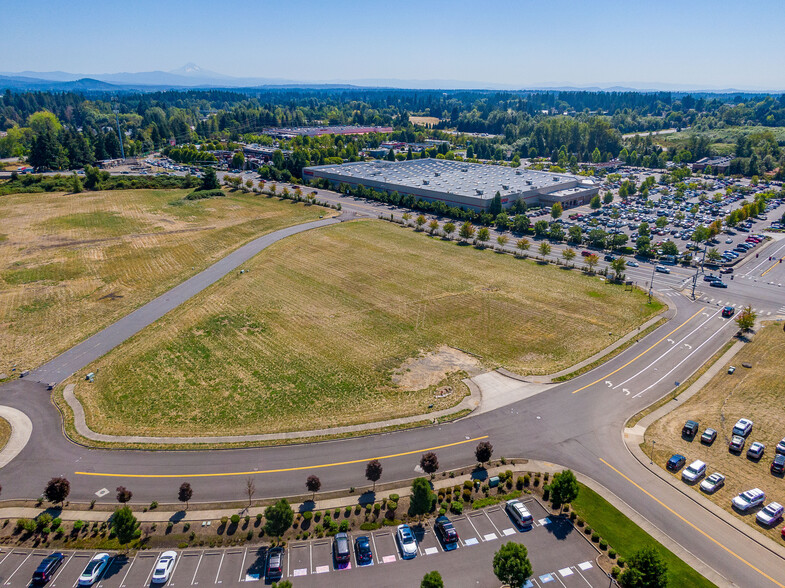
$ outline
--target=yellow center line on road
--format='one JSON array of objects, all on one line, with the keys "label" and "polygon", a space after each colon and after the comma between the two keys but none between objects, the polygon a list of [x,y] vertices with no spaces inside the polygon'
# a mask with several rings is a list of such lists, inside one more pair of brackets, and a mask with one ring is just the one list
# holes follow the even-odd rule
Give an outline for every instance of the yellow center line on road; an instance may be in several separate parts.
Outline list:
[{"label": "yellow center line on road", "polygon": [[185,477],[192,478],[243,476],[261,474],[278,473],[325,468],[361,463],[376,459],[381,460],[438,450],[487,439],[488,435],[477,437],[443,445],[383,456],[366,458],[333,463],[304,466],[277,469],[219,473],[193,474],[133,474],[103,473],[76,471],[75,475],[103,477],[142,478],[181,478]]},{"label": "yellow center line on road", "polygon": [[734,557],[773,583],[781,588],[785,588],[785,586],[746,560],[706,532],[701,529],[660,500],[613,466],[603,459],[599,458],[601,462],[611,469],[646,495],[679,519]]},{"label": "yellow center line on road", "polygon": [[771,271],[781,263],[778,260],[777,262],[764,272],[761,275],[761,277],[763,277],[768,273]]},{"label": "yellow center line on road", "polygon": [[685,325],[705,309],[699,309],[695,314],[674,329],[648,348],[626,363],[612,372],[574,391],[573,394],[577,393],[602,381],[626,367],[650,351],[660,343]]}]

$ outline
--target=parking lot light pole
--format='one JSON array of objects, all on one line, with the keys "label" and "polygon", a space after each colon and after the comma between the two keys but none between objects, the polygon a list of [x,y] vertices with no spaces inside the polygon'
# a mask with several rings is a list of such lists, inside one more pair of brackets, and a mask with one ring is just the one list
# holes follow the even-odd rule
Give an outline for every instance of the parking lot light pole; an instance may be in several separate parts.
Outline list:
[{"label": "parking lot light pole", "polygon": [[655,440],[652,440],[652,448],[650,456],[650,465],[653,465],[653,455],[656,442]]}]

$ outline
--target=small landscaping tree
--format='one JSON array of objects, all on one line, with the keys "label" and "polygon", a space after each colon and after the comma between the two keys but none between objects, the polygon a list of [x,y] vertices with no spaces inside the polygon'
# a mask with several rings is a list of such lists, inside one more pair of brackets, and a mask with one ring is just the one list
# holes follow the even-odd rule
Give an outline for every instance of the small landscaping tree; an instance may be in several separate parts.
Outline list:
[{"label": "small landscaping tree", "polygon": [[111,526],[121,545],[129,543],[137,534],[138,523],[136,518],[128,506],[124,506],[116,510],[111,519]]},{"label": "small landscaping tree", "polygon": [[439,469],[439,464],[437,456],[434,452],[428,452],[423,454],[420,461],[420,466],[423,471],[427,474],[431,474],[435,472]]},{"label": "small landscaping tree", "polygon": [[570,470],[565,470],[554,475],[550,488],[552,500],[559,505],[569,504],[577,498],[579,491],[579,485],[574,473]]},{"label": "small landscaping tree", "polygon": [[44,497],[50,502],[55,503],[63,503],[69,494],[70,492],[70,482],[64,477],[57,477],[50,479],[44,491]]},{"label": "small landscaping tree", "polygon": [[315,493],[319,491],[321,487],[321,483],[319,477],[315,475],[308,475],[306,482],[306,486],[308,491],[312,492],[312,500],[316,499],[315,498]]},{"label": "small landscaping tree", "polygon": [[447,222],[443,227],[444,232],[447,237],[451,237],[452,233],[454,232],[456,228],[454,223],[450,222]]},{"label": "small landscaping tree", "polygon": [[178,493],[178,500],[186,503],[186,509],[187,511],[189,501],[192,497],[193,493],[190,483],[186,482],[181,484]]},{"label": "small landscaping tree", "polygon": [[273,537],[280,537],[290,528],[294,519],[294,512],[286,499],[281,499],[273,505],[269,506],[265,509],[265,520],[266,518],[265,530],[267,534]]},{"label": "small landscaping tree", "polygon": [[459,235],[461,239],[465,241],[470,239],[474,236],[475,232],[475,227],[469,221],[465,221],[461,227],[459,231]]},{"label": "small landscaping tree", "polygon": [[738,315],[735,320],[741,331],[745,333],[751,331],[754,326],[757,316],[752,310],[751,306],[747,306]]},{"label": "small landscaping tree", "polygon": [[380,479],[383,471],[383,468],[379,460],[375,459],[368,462],[366,466],[366,471],[365,475],[368,480],[373,482],[373,489],[375,492],[375,486],[376,482]]},{"label": "small landscaping tree", "polygon": [[429,481],[425,478],[420,477],[415,479],[412,484],[412,492],[410,502],[410,514],[418,517],[429,513],[432,509],[436,497],[431,488]]},{"label": "small landscaping tree", "polygon": [[625,570],[619,578],[620,585],[624,588],[664,588],[668,585],[667,572],[667,565],[658,552],[653,547],[645,547],[632,555],[627,561],[627,566]]},{"label": "small landscaping tree", "polygon": [[499,581],[511,587],[521,588],[532,573],[532,566],[528,558],[528,552],[524,545],[513,542],[508,542],[501,547],[495,554],[493,560],[493,571]]},{"label": "small landscaping tree", "polygon": [[477,239],[482,247],[485,247],[485,245],[490,238],[490,230],[486,227],[481,227],[477,233]]},{"label": "small landscaping tree", "polygon": [[248,505],[250,507],[252,503],[252,499],[255,493],[255,482],[253,476],[248,476],[246,479],[246,484],[245,489],[249,500]]},{"label": "small landscaping tree", "polygon": [[433,571],[426,574],[420,584],[420,588],[444,588],[444,583],[442,577],[438,571]]},{"label": "small landscaping tree", "polygon": [[119,503],[125,504],[131,500],[132,496],[132,492],[123,486],[120,486],[116,488],[117,495],[116,493],[116,498]]},{"label": "small landscaping tree", "polygon": [[493,451],[493,447],[490,442],[486,441],[482,441],[475,447],[475,456],[477,460],[480,464],[484,464],[490,461]]},{"label": "small landscaping tree", "polygon": [[546,241],[542,241],[540,244],[539,249],[539,253],[544,257],[551,253],[551,248],[550,244]]}]

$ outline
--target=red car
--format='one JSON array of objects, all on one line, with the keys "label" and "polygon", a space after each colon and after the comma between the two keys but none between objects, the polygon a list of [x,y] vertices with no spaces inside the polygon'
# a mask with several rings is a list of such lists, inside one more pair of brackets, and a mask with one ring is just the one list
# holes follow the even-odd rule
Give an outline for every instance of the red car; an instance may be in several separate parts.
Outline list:
[{"label": "red car", "polygon": [[592,251],[584,250],[580,253],[583,257],[587,257],[593,255]]}]

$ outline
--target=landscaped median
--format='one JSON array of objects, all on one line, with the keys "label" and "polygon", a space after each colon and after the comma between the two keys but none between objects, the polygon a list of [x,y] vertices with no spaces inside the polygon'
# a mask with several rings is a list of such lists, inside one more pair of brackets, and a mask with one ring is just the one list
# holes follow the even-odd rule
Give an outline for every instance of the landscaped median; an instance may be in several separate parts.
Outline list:
[{"label": "landscaped median", "polygon": [[501,365],[522,374],[546,374],[573,365],[608,346],[617,336],[632,331],[663,308],[660,303],[648,304],[644,292],[603,285],[596,278],[435,239],[426,239],[389,223],[366,221],[335,225],[279,241],[244,265],[245,273],[229,275],[84,370],[100,374],[93,383],[85,382],[83,373],[72,379],[92,431],[114,435],[171,436],[234,435],[299,431],[383,421],[395,416],[423,415],[454,406],[468,393],[461,378]]}]

